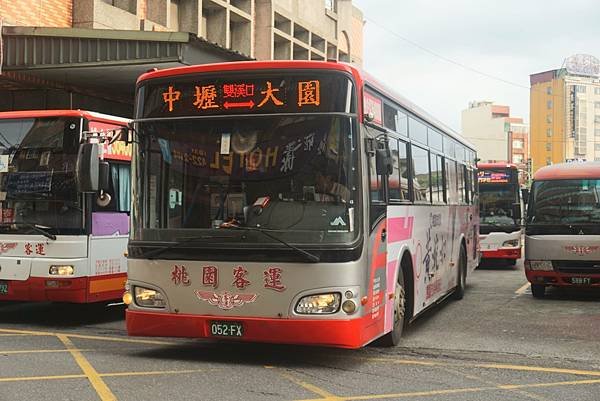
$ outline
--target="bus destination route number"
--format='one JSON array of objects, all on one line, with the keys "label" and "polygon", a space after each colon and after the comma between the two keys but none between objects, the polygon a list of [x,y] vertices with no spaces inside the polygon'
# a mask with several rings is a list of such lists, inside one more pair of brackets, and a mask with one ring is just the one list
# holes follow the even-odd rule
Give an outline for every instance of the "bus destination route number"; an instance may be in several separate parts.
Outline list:
[{"label": "bus destination route number", "polygon": [[8,282],[6,282],[0,281],[0,295],[8,294]]},{"label": "bus destination route number", "polygon": [[213,321],[210,322],[210,326],[211,336],[230,337],[243,337],[243,327],[241,323],[237,322]]}]

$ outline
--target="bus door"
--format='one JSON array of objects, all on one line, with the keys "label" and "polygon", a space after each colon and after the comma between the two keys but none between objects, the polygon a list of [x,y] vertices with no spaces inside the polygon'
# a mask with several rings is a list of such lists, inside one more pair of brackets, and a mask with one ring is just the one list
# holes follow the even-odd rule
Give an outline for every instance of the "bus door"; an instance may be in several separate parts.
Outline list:
[{"label": "bus door", "polygon": [[387,206],[388,166],[391,166],[391,158],[386,138],[380,136],[376,138],[367,138],[369,205],[369,238],[367,256],[368,254],[368,283],[367,292],[369,302],[366,306],[367,330],[369,336],[375,336],[383,332],[386,318],[385,305],[387,299],[388,277],[386,268],[387,262],[387,225],[386,216]]}]

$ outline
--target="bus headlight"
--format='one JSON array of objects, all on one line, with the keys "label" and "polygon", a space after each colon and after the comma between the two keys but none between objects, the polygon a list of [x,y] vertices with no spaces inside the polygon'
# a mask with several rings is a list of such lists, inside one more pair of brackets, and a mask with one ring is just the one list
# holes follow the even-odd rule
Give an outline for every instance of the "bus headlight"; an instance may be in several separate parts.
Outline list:
[{"label": "bus headlight", "polygon": [[66,276],[73,275],[74,273],[74,266],[70,265],[51,265],[49,269],[49,274],[51,275]]},{"label": "bus headlight", "polygon": [[330,293],[326,294],[311,295],[301,298],[295,308],[296,313],[303,314],[330,314],[335,313],[340,309],[341,293]]},{"label": "bus headlight", "polygon": [[534,271],[553,271],[553,266],[551,261],[545,260],[526,260],[525,263],[525,268]]},{"label": "bus headlight", "polygon": [[143,307],[158,308],[165,308],[166,304],[165,300],[162,294],[158,291],[142,287],[137,287],[137,285],[134,289],[135,299],[135,303],[139,306]]},{"label": "bus headlight", "polygon": [[519,241],[518,239],[514,239],[512,240],[508,240],[503,242],[502,247],[518,247],[519,245]]}]

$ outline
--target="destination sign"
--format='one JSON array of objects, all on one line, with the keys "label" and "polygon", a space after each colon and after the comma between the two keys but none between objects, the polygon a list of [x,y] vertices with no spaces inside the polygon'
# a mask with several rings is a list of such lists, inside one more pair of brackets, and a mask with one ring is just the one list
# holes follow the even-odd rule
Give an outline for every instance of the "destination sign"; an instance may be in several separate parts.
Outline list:
[{"label": "destination sign", "polygon": [[141,118],[239,114],[252,114],[313,112],[355,112],[355,102],[351,82],[346,76],[339,74],[314,72],[310,74],[305,73],[291,74],[255,74],[208,76],[203,75],[187,76],[174,76],[157,84],[152,81],[145,85],[143,110],[138,114]]},{"label": "destination sign", "polygon": [[512,175],[509,171],[493,170],[478,170],[478,181],[480,184],[484,183],[507,183],[511,182]]}]

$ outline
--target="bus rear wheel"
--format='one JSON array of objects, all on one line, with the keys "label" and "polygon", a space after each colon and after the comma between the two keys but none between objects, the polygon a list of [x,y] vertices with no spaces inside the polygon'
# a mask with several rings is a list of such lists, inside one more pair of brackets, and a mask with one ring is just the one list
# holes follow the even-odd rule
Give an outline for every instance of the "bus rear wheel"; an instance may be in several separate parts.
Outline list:
[{"label": "bus rear wheel", "polygon": [[467,267],[467,261],[465,248],[461,245],[459,257],[458,276],[458,280],[457,285],[451,297],[455,300],[459,300],[463,299],[465,292],[466,287]]},{"label": "bus rear wheel", "polygon": [[546,286],[542,284],[531,284],[531,290],[533,297],[538,298],[544,298],[545,294]]},{"label": "bus rear wheel", "polygon": [[396,346],[400,341],[405,323],[406,299],[406,295],[403,272],[401,270],[398,275],[398,279],[395,287],[394,300],[394,314],[393,327],[392,331],[383,336],[380,340],[380,344],[387,347]]}]

